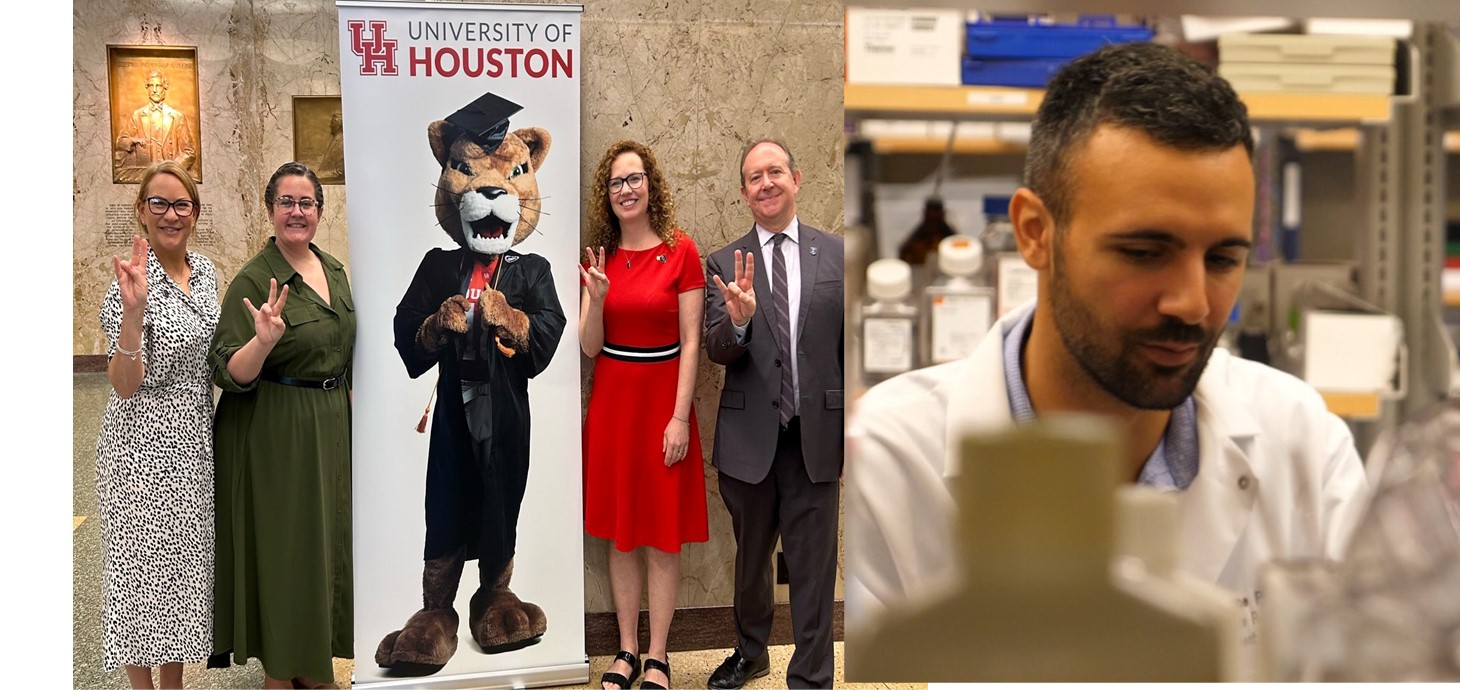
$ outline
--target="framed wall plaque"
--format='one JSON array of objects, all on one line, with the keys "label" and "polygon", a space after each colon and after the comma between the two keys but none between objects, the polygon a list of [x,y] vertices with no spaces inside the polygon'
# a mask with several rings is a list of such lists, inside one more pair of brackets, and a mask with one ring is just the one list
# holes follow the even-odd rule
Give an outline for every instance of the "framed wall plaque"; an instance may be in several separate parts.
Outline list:
[{"label": "framed wall plaque", "polygon": [[294,128],[294,159],[308,166],[315,171],[322,184],[345,184],[342,112],[341,96],[293,96]]},{"label": "framed wall plaque", "polygon": [[113,178],[114,183],[138,183],[146,169],[155,162],[164,159],[175,160],[191,173],[195,181],[203,183],[196,47],[107,45]]}]

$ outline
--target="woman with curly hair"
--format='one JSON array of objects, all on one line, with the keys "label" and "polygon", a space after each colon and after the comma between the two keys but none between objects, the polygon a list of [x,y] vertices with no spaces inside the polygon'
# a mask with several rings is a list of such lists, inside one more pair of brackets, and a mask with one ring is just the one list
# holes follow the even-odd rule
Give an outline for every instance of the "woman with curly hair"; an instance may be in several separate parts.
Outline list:
[{"label": "woman with curly hair", "polygon": [[672,196],[653,153],[641,143],[622,141],[612,144],[599,163],[591,190],[586,264],[579,267],[583,288],[578,332],[583,352],[595,360],[593,383],[584,429],[585,527],[590,535],[612,541],[607,562],[622,649],[601,679],[605,690],[627,689],[639,675],[638,614],[646,563],[651,642],[644,661],[644,688],[668,688],[671,679],[666,647],[679,581],[679,554],[682,544],[708,541],[703,461],[693,401],[702,331],[705,281],[699,253],[691,237],[675,227]]}]

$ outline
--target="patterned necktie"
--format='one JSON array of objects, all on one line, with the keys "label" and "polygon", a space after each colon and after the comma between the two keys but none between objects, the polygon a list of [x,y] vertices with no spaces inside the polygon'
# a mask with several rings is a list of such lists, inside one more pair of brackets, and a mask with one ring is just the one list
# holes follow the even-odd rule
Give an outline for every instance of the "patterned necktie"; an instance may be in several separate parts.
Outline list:
[{"label": "patterned necktie", "polygon": [[779,405],[780,421],[782,428],[786,426],[794,415],[795,407],[794,384],[791,364],[792,350],[786,261],[782,252],[782,248],[786,237],[783,232],[773,236],[772,287],[772,294],[776,320],[775,327],[780,356],[778,365],[781,370],[781,379]]}]

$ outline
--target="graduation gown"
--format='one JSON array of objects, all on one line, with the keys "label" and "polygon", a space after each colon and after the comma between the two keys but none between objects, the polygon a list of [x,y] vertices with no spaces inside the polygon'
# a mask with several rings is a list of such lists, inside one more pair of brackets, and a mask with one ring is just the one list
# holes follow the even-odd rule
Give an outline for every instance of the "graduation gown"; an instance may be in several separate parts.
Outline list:
[{"label": "graduation gown", "polygon": [[[439,364],[437,403],[432,419],[426,489],[426,538],[424,558],[429,560],[450,554],[464,544],[467,561],[479,557],[483,586],[489,586],[514,555],[517,518],[526,483],[531,434],[528,380],[546,369],[561,338],[566,322],[546,258],[509,250],[498,263],[492,282],[512,307],[525,313],[530,321],[527,347],[515,343],[516,355],[509,358],[492,345],[494,327],[475,318],[468,335],[453,334],[435,354],[427,354],[415,340],[420,327],[449,297],[460,294],[475,261],[488,261],[492,258],[462,249],[451,250],[433,249],[424,256],[410,285],[398,306],[394,320],[394,345],[413,380]],[[473,340],[489,344],[479,349],[478,372],[484,359],[486,377],[491,400],[491,437],[482,451],[468,428],[461,390],[462,354]]]}]

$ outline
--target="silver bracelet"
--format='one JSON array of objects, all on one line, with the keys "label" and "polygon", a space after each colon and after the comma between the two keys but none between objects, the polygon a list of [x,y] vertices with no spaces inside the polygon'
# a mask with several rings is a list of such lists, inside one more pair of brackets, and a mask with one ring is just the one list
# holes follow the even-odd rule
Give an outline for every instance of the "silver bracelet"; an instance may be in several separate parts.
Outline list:
[{"label": "silver bracelet", "polygon": [[142,346],[139,342],[139,347],[135,350],[129,351],[122,347],[118,339],[116,347],[117,351],[122,354],[135,361],[137,357],[142,351]]}]

